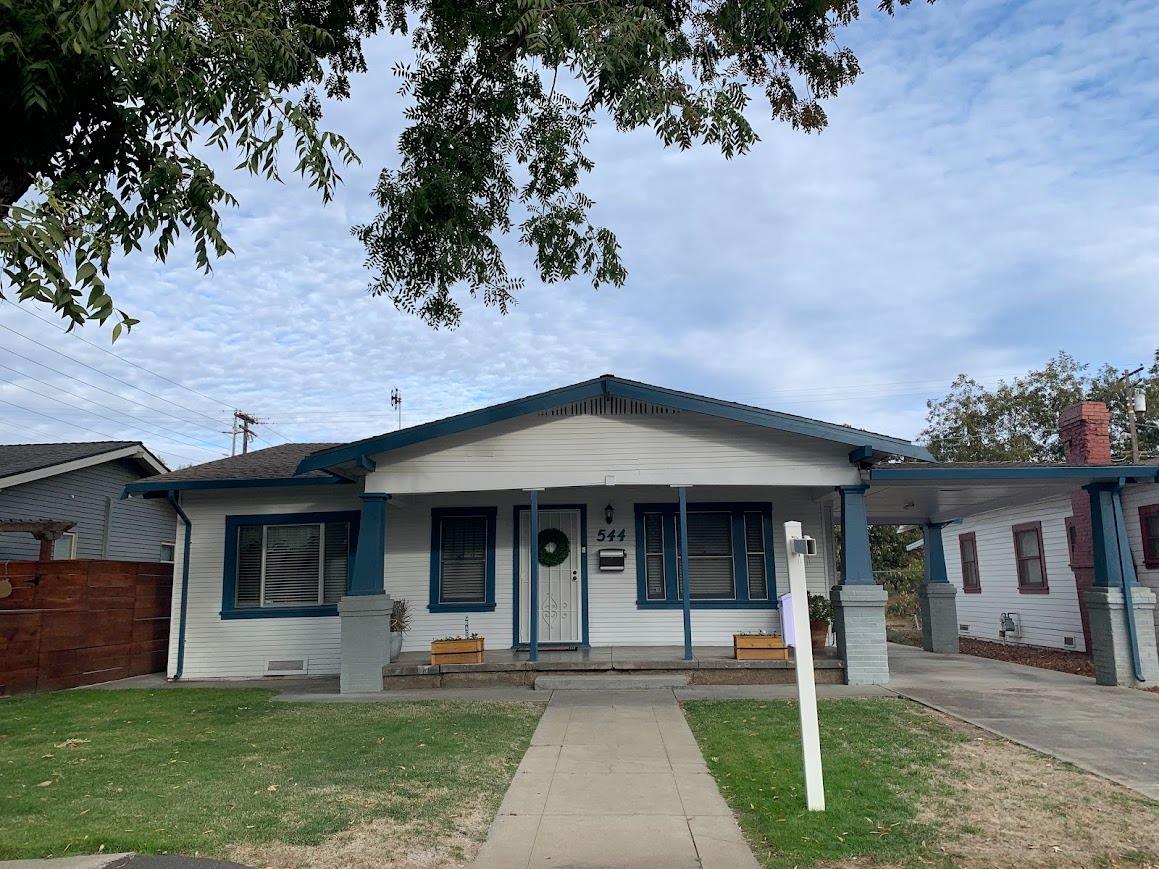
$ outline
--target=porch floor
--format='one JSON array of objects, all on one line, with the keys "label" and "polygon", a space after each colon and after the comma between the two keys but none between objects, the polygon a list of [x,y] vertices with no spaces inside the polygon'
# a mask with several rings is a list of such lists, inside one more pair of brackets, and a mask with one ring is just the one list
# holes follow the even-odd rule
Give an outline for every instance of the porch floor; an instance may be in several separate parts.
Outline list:
[{"label": "porch floor", "polygon": [[[403,652],[397,662],[384,667],[384,684],[387,690],[421,687],[442,687],[503,684],[532,685],[537,675],[545,673],[680,673],[689,675],[689,684],[773,684],[795,682],[794,661],[736,661],[731,646],[694,646],[692,661],[683,660],[683,646],[607,646],[572,649],[540,648],[538,661],[532,662],[526,649],[487,649],[482,664],[431,664],[429,651]],[[844,664],[833,647],[814,655],[814,668],[817,682],[833,684],[844,681]]]}]

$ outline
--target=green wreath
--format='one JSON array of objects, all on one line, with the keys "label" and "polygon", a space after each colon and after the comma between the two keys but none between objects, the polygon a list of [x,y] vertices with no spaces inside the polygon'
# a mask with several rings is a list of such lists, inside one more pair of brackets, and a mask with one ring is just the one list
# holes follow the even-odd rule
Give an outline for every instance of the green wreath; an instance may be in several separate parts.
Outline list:
[{"label": "green wreath", "polygon": [[540,531],[537,538],[538,548],[537,558],[540,565],[547,567],[557,566],[568,559],[570,552],[570,542],[568,537],[561,529],[548,528]]}]

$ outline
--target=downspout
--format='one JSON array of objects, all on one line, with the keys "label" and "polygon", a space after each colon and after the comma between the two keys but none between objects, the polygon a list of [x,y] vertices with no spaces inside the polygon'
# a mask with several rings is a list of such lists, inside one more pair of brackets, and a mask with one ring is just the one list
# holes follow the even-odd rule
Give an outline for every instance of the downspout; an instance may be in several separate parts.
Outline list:
[{"label": "downspout", "polygon": [[165,494],[169,503],[185,524],[183,551],[181,585],[181,600],[179,612],[177,658],[173,680],[180,680],[183,674],[184,655],[187,615],[187,604],[189,580],[191,536],[192,525],[191,521],[180,505],[174,493],[171,489]]},{"label": "downspout", "polygon": [[1121,501],[1121,492],[1125,486],[1125,479],[1120,478],[1118,485],[1112,490],[1112,495],[1121,581],[1134,676],[1137,681],[1146,682],[1143,674],[1132,595],[1132,587],[1137,582],[1133,559],[1126,533],[1126,523]]}]

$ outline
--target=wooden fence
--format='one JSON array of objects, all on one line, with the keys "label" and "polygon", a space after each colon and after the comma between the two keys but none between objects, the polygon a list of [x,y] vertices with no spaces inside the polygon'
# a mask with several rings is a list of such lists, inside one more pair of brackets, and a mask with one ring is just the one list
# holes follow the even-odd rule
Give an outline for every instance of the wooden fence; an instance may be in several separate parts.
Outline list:
[{"label": "wooden fence", "polygon": [[0,590],[11,584],[11,593],[0,599],[0,695],[68,688],[165,670],[167,656],[173,564],[91,560],[54,561],[0,562]]}]

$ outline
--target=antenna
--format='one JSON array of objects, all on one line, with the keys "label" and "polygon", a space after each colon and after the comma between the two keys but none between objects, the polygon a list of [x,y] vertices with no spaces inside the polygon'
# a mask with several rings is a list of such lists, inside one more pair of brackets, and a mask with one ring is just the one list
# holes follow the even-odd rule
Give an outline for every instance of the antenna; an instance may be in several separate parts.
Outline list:
[{"label": "antenna", "polygon": [[391,406],[397,410],[398,420],[398,428],[401,429],[401,420],[402,396],[400,390],[397,388],[392,388],[390,398],[391,402]]}]

